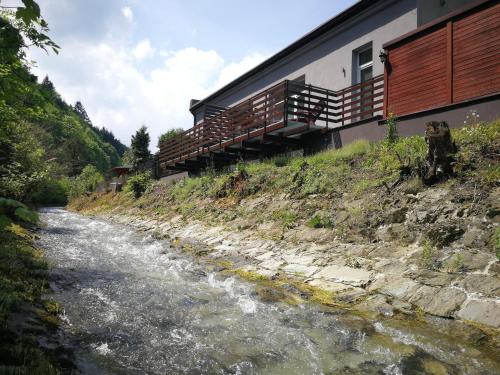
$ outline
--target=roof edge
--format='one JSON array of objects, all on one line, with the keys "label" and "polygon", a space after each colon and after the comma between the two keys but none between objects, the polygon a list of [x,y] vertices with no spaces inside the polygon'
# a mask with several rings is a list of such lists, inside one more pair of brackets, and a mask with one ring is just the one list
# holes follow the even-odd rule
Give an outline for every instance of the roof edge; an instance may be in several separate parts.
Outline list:
[{"label": "roof edge", "polygon": [[331,29],[336,26],[362,11],[378,3],[383,0],[360,0],[341,12],[284,48],[261,63],[203,99],[192,105],[189,109],[192,112],[200,107],[208,101],[234,87],[262,70],[266,68],[305,45],[309,42],[319,37]]}]

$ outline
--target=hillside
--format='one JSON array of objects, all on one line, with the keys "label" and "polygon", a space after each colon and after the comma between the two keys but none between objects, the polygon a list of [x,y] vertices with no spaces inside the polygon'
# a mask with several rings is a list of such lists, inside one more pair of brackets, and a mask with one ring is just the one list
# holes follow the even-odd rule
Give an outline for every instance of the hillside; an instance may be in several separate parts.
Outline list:
[{"label": "hillside", "polygon": [[[31,74],[27,66],[18,58],[4,60],[0,68],[0,195],[28,201],[34,198],[35,203],[60,203],[65,201],[55,190],[65,189],[58,181],[64,178],[78,175],[87,164],[95,165],[100,172],[105,172],[112,167],[120,164],[120,157],[126,148],[107,129],[94,127],[82,109],[67,104],[57,92],[54,86],[46,76],[42,83],[37,83],[37,77]],[[37,189],[46,191],[38,194]],[[52,194],[55,201],[50,202]]]},{"label": "hillside", "polygon": [[307,157],[278,157],[258,163],[240,164],[236,172],[212,173],[182,180],[174,184],[154,183],[141,198],[135,199],[128,193],[96,195],[71,201],[70,208],[88,214],[98,214],[176,240],[175,243],[196,255],[216,259],[231,270],[251,279],[280,284],[283,277],[303,280],[297,285],[303,298],[313,298],[328,304],[351,305],[380,314],[427,314],[473,321],[479,324],[500,327],[498,304],[493,301],[500,294],[499,263],[500,258],[498,216],[500,169],[498,164],[500,121],[488,124],[472,125],[451,133],[459,148],[454,161],[455,177],[431,186],[424,185],[418,176],[427,148],[423,137],[400,138],[393,146],[387,142],[371,143],[361,140],[338,150],[331,150]]}]

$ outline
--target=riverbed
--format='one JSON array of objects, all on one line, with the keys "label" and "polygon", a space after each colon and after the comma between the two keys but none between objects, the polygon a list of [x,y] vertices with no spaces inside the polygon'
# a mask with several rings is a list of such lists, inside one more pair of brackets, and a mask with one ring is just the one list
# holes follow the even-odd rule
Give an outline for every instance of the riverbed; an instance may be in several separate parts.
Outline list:
[{"label": "riverbed", "polygon": [[308,303],[293,305],[277,302],[264,302],[259,299],[254,284],[229,276],[220,274],[174,247],[167,241],[155,239],[149,235],[138,233],[126,225],[118,225],[59,209],[46,209],[41,212],[42,221],[47,225],[40,231],[39,245],[44,249],[51,266],[53,297],[64,306],[62,329],[74,347],[77,365],[82,373],[95,374],[393,374],[500,374],[500,366],[493,356],[450,334],[446,327],[450,322],[443,319],[431,324],[415,324],[403,319],[371,320],[349,311]]}]

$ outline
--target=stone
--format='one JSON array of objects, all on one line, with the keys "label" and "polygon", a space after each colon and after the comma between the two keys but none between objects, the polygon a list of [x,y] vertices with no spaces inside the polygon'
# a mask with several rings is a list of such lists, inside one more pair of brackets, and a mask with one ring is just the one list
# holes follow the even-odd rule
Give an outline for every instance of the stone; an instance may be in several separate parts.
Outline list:
[{"label": "stone", "polygon": [[465,293],[457,289],[449,287],[443,288],[439,288],[426,286],[423,286],[410,298],[409,302],[422,308],[426,312],[434,315],[446,317],[452,317],[454,313],[466,299],[467,297]]},{"label": "stone", "polygon": [[467,301],[457,313],[457,316],[462,319],[476,322],[497,328],[500,328],[500,302],[496,301],[478,300],[474,300],[472,299]]},{"label": "stone", "polygon": [[279,269],[285,262],[278,260],[274,259],[270,259],[268,260],[263,262],[259,264],[259,267],[274,271]]},{"label": "stone", "polygon": [[342,283],[328,281],[321,279],[315,279],[308,281],[308,284],[313,287],[314,287],[330,292],[337,293],[351,288],[351,287]]},{"label": "stone", "polygon": [[464,231],[459,225],[453,224],[435,224],[427,231],[426,236],[433,245],[441,248],[447,246],[461,237]]},{"label": "stone", "polygon": [[383,276],[374,281],[368,288],[369,291],[373,291],[403,300],[407,300],[422,286],[414,281],[410,279],[398,276],[390,277]]},{"label": "stone", "polygon": [[336,298],[338,301],[351,303],[367,295],[368,293],[367,291],[362,288],[356,287],[350,287],[350,288],[344,291],[336,293]]},{"label": "stone", "polygon": [[343,266],[335,265],[331,265],[324,268],[319,272],[315,274],[315,278],[322,278],[326,280],[341,282],[349,285],[356,286],[364,286],[370,282],[373,276],[373,272],[368,271],[363,269],[354,268]]},{"label": "stone", "polygon": [[393,316],[393,308],[387,301],[386,297],[381,295],[374,295],[369,297],[365,300],[356,306],[361,310],[370,311],[387,316]]},{"label": "stone", "polygon": [[429,270],[422,270],[415,273],[412,277],[417,281],[422,284],[430,286],[436,286],[440,287],[449,286],[457,279],[457,275]]},{"label": "stone", "polygon": [[403,208],[398,208],[393,210],[389,212],[387,219],[388,224],[389,223],[403,223],[406,219],[406,214],[409,208],[405,207],[401,207]]},{"label": "stone", "polygon": [[299,276],[311,277],[314,274],[319,270],[319,267],[313,266],[309,266],[301,264],[288,264],[282,268],[283,271],[287,273]]},{"label": "stone", "polygon": [[498,298],[500,297],[500,278],[496,276],[476,274],[472,274],[467,276],[462,280],[456,283],[457,286],[465,289],[469,293],[478,293],[485,297]]}]

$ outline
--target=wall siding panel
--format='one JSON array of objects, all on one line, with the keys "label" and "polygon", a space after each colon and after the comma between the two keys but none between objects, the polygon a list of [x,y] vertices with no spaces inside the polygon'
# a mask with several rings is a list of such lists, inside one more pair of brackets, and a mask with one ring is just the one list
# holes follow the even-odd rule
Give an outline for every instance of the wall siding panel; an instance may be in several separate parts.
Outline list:
[{"label": "wall siding panel", "polygon": [[399,115],[406,114],[426,109],[430,107],[446,104],[446,77],[444,73],[446,69],[446,29],[441,28],[390,51],[389,58],[392,70],[388,84],[388,110]]},{"label": "wall siding panel", "polygon": [[491,1],[447,19],[420,31],[387,47],[390,65],[386,72],[386,105],[384,113],[393,112],[397,115],[405,115],[493,94],[500,92],[500,2]]},{"label": "wall siding panel", "polygon": [[466,17],[454,22],[453,44],[454,80],[453,101],[457,102],[498,92],[500,88],[500,3],[478,13],[472,17]]}]

